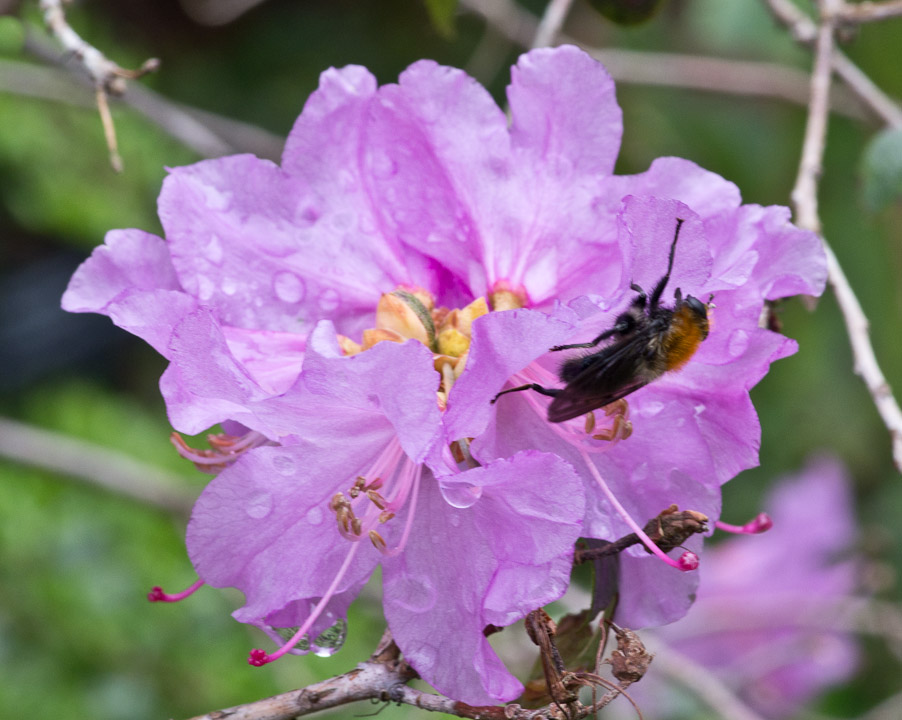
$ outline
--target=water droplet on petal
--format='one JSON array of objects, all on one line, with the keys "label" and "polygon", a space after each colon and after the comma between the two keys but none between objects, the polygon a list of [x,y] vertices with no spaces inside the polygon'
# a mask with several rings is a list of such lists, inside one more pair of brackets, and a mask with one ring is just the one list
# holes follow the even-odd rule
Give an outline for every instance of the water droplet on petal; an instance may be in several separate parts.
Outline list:
[{"label": "water droplet on petal", "polygon": [[371,156],[371,163],[372,171],[375,176],[383,178],[393,176],[397,171],[397,164],[385,151],[380,151]]},{"label": "water droplet on petal", "polygon": [[272,467],[281,474],[287,476],[292,475],[295,471],[296,464],[294,458],[288,455],[277,455],[271,459]]},{"label": "water droplet on petal", "polygon": [[645,401],[641,403],[641,414],[646,417],[652,417],[660,413],[664,407],[664,403],[659,401]]},{"label": "water droplet on petal", "polygon": [[281,271],[275,275],[273,282],[273,289],[278,298],[284,302],[289,303],[296,303],[301,301],[305,295],[305,286],[303,280],[293,273],[286,271]]},{"label": "water droplet on petal", "polygon": [[234,295],[238,288],[237,282],[232,278],[227,278],[223,279],[221,286],[222,292],[227,295],[230,296]]},{"label": "water droplet on petal", "polygon": [[318,635],[312,644],[312,649],[314,654],[319,657],[329,657],[339,650],[343,645],[347,636],[347,621],[343,618],[339,618],[334,624]]},{"label": "water droplet on petal", "polygon": [[470,485],[465,483],[456,482],[454,483],[440,483],[440,488],[445,501],[453,507],[458,508],[466,508],[470,507],[478,501],[482,494],[482,487]]},{"label": "water droplet on petal", "polygon": [[214,234],[208,242],[204,250],[205,255],[209,261],[217,265],[222,263],[224,255],[222,244],[220,238]]},{"label": "water droplet on petal", "polygon": [[731,333],[728,343],[728,352],[734,359],[744,354],[748,346],[749,341],[748,334],[745,330],[737,329]]},{"label": "water droplet on petal", "polygon": [[199,275],[197,278],[198,294],[198,298],[202,301],[206,301],[210,299],[215,292],[216,288],[213,282],[206,276]]},{"label": "water droplet on petal", "polygon": [[245,510],[248,516],[254,519],[262,519],[269,515],[272,509],[273,503],[271,494],[267,492],[261,492],[250,498],[245,506]]},{"label": "water droplet on petal", "polygon": [[305,517],[308,523],[315,526],[321,524],[323,520],[323,512],[322,508],[318,506],[314,506],[308,510]]},{"label": "water droplet on petal", "polygon": [[406,609],[419,613],[431,610],[435,605],[437,594],[431,579],[425,576],[416,577],[408,575],[403,575],[393,580],[391,584],[391,589],[394,601]]},{"label": "water droplet on petal", "polygon": [[332,312],[336,310],[340,304],[340,297],[337,291],[331,288],[327,288],[321,292],[318,298],[318,302],[320,309],[324,312]]}]

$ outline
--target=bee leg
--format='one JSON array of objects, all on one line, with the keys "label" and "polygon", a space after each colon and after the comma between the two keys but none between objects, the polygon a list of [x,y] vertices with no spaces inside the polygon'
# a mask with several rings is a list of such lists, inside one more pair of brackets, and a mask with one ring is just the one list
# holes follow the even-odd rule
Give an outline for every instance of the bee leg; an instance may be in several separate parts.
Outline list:
[{"label": "bee leg", "polygon": [[603,332],[591,341],[586,343],[582,343],[554,346],[549,351],[557,351],[573,349],[582,349],[594,347],[603,341],[615,335],[621,335],[630,330],[634,326],[635,322],[629,315],[623,314],[612,328]]},{"label": "bee leg", "polygon": [[501,391],[492,399],[490,404],[495,404],[499,397],[509,393],[529,390],[533,390],[543,395],[550,397],[554,397],[559,394],[560,389],[546,388],[538,384],[532,383]]},{"label": "bee leg", "polygon": [[646,307],[647,296],[642,287],[631,281],[630,289],[638,293],[632,304],[635,307],[642,309]]}]

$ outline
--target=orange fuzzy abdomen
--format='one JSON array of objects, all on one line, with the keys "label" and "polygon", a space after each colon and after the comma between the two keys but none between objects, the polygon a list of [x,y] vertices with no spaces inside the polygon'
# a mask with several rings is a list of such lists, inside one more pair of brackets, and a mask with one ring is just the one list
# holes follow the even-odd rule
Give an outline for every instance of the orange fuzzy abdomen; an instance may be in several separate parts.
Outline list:
[{"label": "orange fuzzy abdomen", "polygon": [[670,327],[667,332],[664,342],[664,355],[667,371],[674,370],[680,368],[693,356],[701,342],[707,337],[709,328],[707,318],[702,317],[685,304],[675,309]]}]

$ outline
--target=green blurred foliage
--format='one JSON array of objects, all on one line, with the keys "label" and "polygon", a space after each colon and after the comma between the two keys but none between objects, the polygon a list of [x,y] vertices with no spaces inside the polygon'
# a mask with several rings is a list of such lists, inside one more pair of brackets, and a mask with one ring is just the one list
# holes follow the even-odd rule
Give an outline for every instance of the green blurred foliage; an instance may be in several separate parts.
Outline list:
[{"label": "green blurred foliage", "polygon": [[863,155],[861,164],[862,186],[862,200],[866,208],[872,212],[878,212],[884,209],[892,202],[898,202],[902,197],[902,129],[887,129],[877,134],[869,143]]},{"label": "green blurred foliage", "polygon": [[[331,659],[290,658],[260,670],[244,665],[248,649],[266,640],[228,617],[241,598],[208,588],[176,606],[147,605],[143,594],[155,583],[175,590],[193,580],[183,543],[184,520],[45,472],[0,461],[0,706],[32,720],[185,717],[282,692],[351,668],[370,653],[381,633],[377,602],[361,601],[352,608],[348,644]],[[383,82],[392,82],[409,63],[424,57],[465,68],[479,54],[471,69],[502,103],[509,65],[522,49],[506,44],[474,15],[451,15],[451,1],[269,0],[223,26],[204,26],[191,19],[177,0],[127,3],[95,0],[72,5],[69,15],[75,28],[123,66],[138,66],[148,55],[162,58],[162,70],[142,81],[166,97],[286,134],[325,67],[364,64]],[[136,227],[159,232],[154,203],[166,169],[198,158],[136,113],[116,103],[114,113],[126,173],[112,173],[89,89],[81,107],[5,93],[0,100],[0,282],[8,283],[52,259],[85,255],[113,227]],[[785,333],[799,341],[800,353],[777,363],[752,394],[762,425],[761,464],[724,488],[724,520],[741,523],[759,511],[764,490],[777,475],[798,469],[809,454],[826,448],[843,458],[856,481],[863,531],[876,541],[868,549],[895,569],[902,566],[900,543],[893,542],[902,487],[890,459],[888,435],[854,368],[842,318],[829,291],[812,312],[797,298],[779,307]],[[787,205],[798,163],[806,112],[800,104],[678,89],[619,84],[626,128],[617,172],[641,172],[659,155],[683,156],[737,183],[746,202]],[[152,351],[123,337],[90,331],[83,361],[23,377],[0,397],[0,413],[110,447],[179,474],[190,492],[199,492],[207,478],[176,457],[156,384],[164,364]],[[902,393],[902,359],[898,338],[902,300],[902,219],[898,202],[873,212],[899,175],[873,125],[832,117],[820,197],[823,226],[870,319],[874,345],[890,384]],[[755,1],[671,0],[652,20],[636,28],[615,26],[577,1],[567,30],[590,45],[781,62],[807,71],[811,60]],[[879,642],[866,643],[865,677],[831,693],[821,707],[839,715],[854,716],[898,688],[898,666]],[[902,22],[886,22],[863,27],[844,49],[889,94],[902,95],[896,48],[902,46]],[[56,318],[38,333],[49,342],[71,319],[55,309],[63,285],[50,291],[47,307],[5,304],[7,316],[26,317],[39,310]],[[0,17],[0,58],[30,63],[20,20]],[[40,33],[34,3],[25,2],[27,32]],[[381,717],[423,716],[407,708],[387,708]],[[69,354],[72,346],[50,347],[33,355]],[[540,13],[545,0],[524,0],[523,7]],[[892,585],[881,597],[899,601],[899,589]],[[5,365],[4,377],[18,377],[19,368]],[[370,711],[354,707],[340,715]]]}]

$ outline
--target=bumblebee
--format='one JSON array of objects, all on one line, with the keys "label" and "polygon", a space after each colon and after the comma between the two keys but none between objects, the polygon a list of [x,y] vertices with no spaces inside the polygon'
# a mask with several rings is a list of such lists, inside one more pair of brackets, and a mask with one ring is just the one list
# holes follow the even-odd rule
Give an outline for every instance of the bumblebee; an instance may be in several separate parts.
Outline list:
[{"label": "bumblebee", "polygon": [[549,388],[533,383],[501,391],[491,400],[492,405],[504,394],[531,389],[554,399],[548,409],[548,420],[557,424],[600,408],[626,396],[659,378],[666,372],[678,369],[686,364],[709,333],[708,309],[713,305],[704,303],[692,296],[683,297],[680,288],[675,289],[673,308],[660,306],[661,297],[670,279],[676,246],[684,219],[677,219],[666,272],[657,283],[649,296],[634,282],[629,287],[638,293],[628,309],[618,316],[613,326],[588,342],[551,347],[550,352],[595,347],[606,340],[614,339],[597,352],[567,359],[560,368],[559,376],[565,388]]}]

